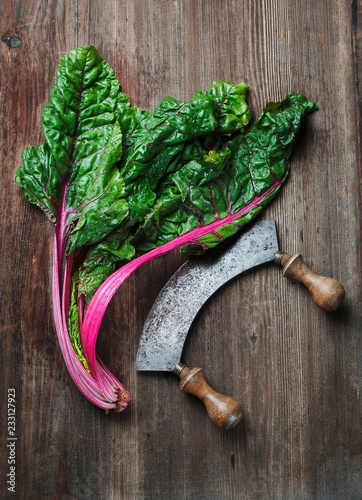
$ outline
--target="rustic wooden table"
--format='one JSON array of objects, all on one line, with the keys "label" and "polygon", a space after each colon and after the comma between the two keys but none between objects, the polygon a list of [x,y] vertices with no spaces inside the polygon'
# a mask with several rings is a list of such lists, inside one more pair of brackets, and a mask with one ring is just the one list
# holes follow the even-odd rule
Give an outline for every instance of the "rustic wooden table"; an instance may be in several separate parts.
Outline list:
[{"label": "rustic wooden table", "polygon": [[[1,174],[1,265],[1,422],[1,498],[74,500],[97,499],[147,500],[319,499],[362,499],[360,383],[361,312],[361,199],[360,88],[361,78],[361,4],[356,0],[349,2],[279,0],[275,2],[236,0],[85,0],[72,2],[63,0],[7,0],[0,3],[1,42],[0,46]],[[301,92],[319,104],[319,110],[307,118],[293,156],[292,173],[281,195],[261,216],[276,218],[281,247],[290,252],[299,251],[318,272],[336,277],[344,284],[348,296],[339,311],[327,314],[313,304],[305,289],[282,278],[279,269],[269,264],[239,277],[219,291],[201,312],[190,331],[183,354],[188,363],[204,367],[214,387],[237,397],[244,407],[244,421],[232,430],[220,431],[210,423],[200,402],[178,392],[176,379],[170,374],[135,373],[135,356],[140,333],[149,310],[160,289],[184,258],[178,252],[159,259],[138,270],[115,296],[104,322],[97,350],[132,393],[132,402],[124,414],[105,413],[88,403],[74,386],[63,363],[53,325],[50,278],[52,227],[39,210],[28,204],[13,179],[24,147],[42,142],[40,113],[48,98],[60,57],[77,45],[94,44],[112,67],[133,104],[151,111],[166,94],[185,100],[217,79],[247,82],[250,87],[249,103],[255,118],[267,101],[280,99],[288,92]],[[10,451],[7,438],[7,394],[13,388],[16,394],[15,495],[7,491]]]}]

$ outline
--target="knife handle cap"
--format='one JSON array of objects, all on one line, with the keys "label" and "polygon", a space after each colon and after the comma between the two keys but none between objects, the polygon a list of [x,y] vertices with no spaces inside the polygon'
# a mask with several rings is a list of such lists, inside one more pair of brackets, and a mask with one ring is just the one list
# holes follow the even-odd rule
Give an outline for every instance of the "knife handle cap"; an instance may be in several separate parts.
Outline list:
[{"label": "knife handle cap", "polygon": [[212,389],[206,381],[201,368],[189,368],[181,363],[178,363],[174,368],[173,373],[180,378],[179,387],[181,391],[193,395],[202,401],[212,422],[218,427],[226,430],[231,428],[238,424],[242,417],[242,409],[239,402],[232,398],[219,393]]},{"label": "knife handle cap", "polygon": [[274,262],[282,268],[284,277],[291,278],[303,284],[308,290],[316,304],[321,308],[328,312],[336,310],[341,304],[345,296],[345,290],[340,282],[333,278],[329,278],[319,275],[311,270],[304,262],[301,254],[290,255],[283,252],[278,252],[274,258]]}]

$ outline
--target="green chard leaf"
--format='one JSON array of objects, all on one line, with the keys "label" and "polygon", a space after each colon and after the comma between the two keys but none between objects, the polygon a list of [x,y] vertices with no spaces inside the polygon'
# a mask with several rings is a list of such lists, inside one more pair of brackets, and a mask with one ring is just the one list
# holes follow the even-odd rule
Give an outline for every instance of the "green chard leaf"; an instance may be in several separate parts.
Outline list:
[{"label": "green chard leaf", "polygon": [[[199,252],[216,245],[236,232],[259,213],[263,206],[271,200],[279,190],[287,175],[289,168],[288,159],[303,116],[316,108],[315,104],[300,95],[288,95],[283,101],[267,105],[259,119],[247,134],[239,136],[228,143],[225,150],[212,151],[202,159],[192,160],[164,181],[164,185],[160,196],[135,235],[133,242],[137,249],[147,251],[164,243],[199,226],[206,226],[219,219],[225,219],[225,226],[221,223],[219,228],[202,237],[186,250],[190,252]],[[228,216],[239,213],[240,217],[234,217],[230,223],[226,222]]]},{"label": "green chard leaf", "polygon": [[47,144],[39,147],[26,150],[23,156],[23,166],[18,170],[16,180],[26,190],[28,199],[42,208],[55,221],[60,205],[65,223],[70,230],[69,251],[100,241],[117,226],[128,213],[124,181],[116,165],[122,154],[122,133],[119,121],[119,103],[128,101],[126,97],[122,98],[119,83],[110,67],[100,56],[93,46],[77,48],[64,56],[58,67],[56,82],[51,92],[50,101],[42,112],[43,130]]},{"label": "green chard leaf", "polygon": [[44,144],[37,147],[31,147],[27,148],[23,151],[22,158],[23,162],[22,167],[17,170],[16,175],[16,183],[24,189],[25,195],[29,202],[38,206],[53,223],[55,223],[58,215],[58,210],[63,179],[59,171],[56,163],[50,152],[48,145]]},{"label": "green chard leaf", "polygon": [[198,144],[197,148],[198,154],[207,152],[210,148],[201,145],[200,141],[214,143],[216,139],[215,131],[219,131],[219,135],[243,130],[250,120],[251,116],[245,99],[248,88],[245,84],[235,85],[228,82],[216,82],[205,92],[197,92],[191,100],[185,103],[170,97],[163,99],[152,115],[140,115],[137,125],[132,128],[132,132],[124,143],[124,150],[121,162],[121,172],[126,182],[126,188],[130,209],[130,214],[136,221],[141,221],[148,210],[152,205],[157,196],[155,191],[160,180],[166,175],[177,171],[183,163],[182,156],[185,149],[190,150],[190,145]]},{"label": "green chard leaf", "polygon": [[230,134],[234,133],[238,131],[243,132],[251,119],[251,113],[245,99],[248,91],[248,87],[245,83],[235,84],[231,82],[223,81],[216,82],[213,82],[212,86],[206,91],[206,95],[212,96],[215,100],[217,105],[215,113],[215,116],[218,122],[217,131],[219,135]]}]

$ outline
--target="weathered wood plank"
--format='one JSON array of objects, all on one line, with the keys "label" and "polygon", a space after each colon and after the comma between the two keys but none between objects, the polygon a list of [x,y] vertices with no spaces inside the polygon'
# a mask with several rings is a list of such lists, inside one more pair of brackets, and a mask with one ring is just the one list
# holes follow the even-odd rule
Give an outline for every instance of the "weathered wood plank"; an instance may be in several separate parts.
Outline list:
[{"label": "weathered wood plank", "polygon": [[[1,49],[0,102],[3,124],[0,140],[1,174],[0,266],[1,300],[2,417],[5,430],[7,388],[16,388],[17,410],[16,484],[19,498],[85,499],[90,498],[150,500],[155,499],[320,499],[359,498],[361,488],[360,341],[361,321],[361,146],[360,142],[361,14],[359,2],[342,4],[325,0],[297,2],[286,0],[275,2],[239,0],[181,0],[119,1],[81,0],[74,2],[9,0],[0,4]],[[95,44],[112,67],[133,104],[151,110],[166,94],[185,100],[217,79],[244,80],[250,85],[250,105],[256,117],[267,100],[277,100],[289,92],[302,92],[318,103],[320,109],[306,120],[293,157],[291,177],[280,195],[263,217],[276,217],[281,247],[289,252],[299,251],[318,272],[340,279],[348,292],[345,304],[338,312],[329,315],[315,307],[305,290],[281,277],[280,270],[270,264],[249,272],[225,286],[206,305],[192,327],[183,354],[189,364],[202,366],[213,386],[240,399],[246,412],[241,426],[224,433],[211,425],[201,404],[177,390],[177,380],[169,374],[136,374],[134,364],[138,340],[147,313],[163,284],[185,258],[177,253],[163,257],[138,270],[113,300],[102,327],[99,354],[132,392],[132,402],[124,415],[105,414],[87,403],[71,382],[60,355],[52,319],[50,263],[52,228],[39,211],[28,205],[13,181],[23,148],[41,142],[40,112],[48,97],[60,56],[79,44]],[[7,453],[5,435],[0,449],[2,494],[6,493]],[[10,48],[6,39],[14,34],[21,39],[20,47]]]}]

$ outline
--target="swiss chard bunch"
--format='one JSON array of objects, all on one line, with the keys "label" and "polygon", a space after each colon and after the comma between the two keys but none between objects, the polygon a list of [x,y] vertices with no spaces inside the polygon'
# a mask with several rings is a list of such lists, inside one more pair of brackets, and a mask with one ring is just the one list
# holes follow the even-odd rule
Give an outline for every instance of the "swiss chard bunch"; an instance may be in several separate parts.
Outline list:
[{"label": "swiss chard bunch", "polygon": [[24,149],[22,166],[17,170],[16,181],[24,190],[27,199],[42,209],[55,226],[53,260],[53,301],[55,325],[60,345],[69,373],[84,396],[100,408],[122,411],[128,404],[129,394],[96,354],[96,343],[103,316],[112,297],[134,270],[151,259],[178,248],[190,253],[204,252],[235,233],[258,214],[276,195],[287,177],[292,146],[303,117],[317,106],[302,95],[289,94],[281,102],[268,104],[252,127],[245,132],[252,117],[246,101],[247,85],[222,81],[214,82],[206,92],[198,92],[186,103],[167,96],[153,113],[133,107],[122,92],[113,71],[93,46],[76,48],[61,59],[48,105],[42,111],[42,121],[45,144]]}]

